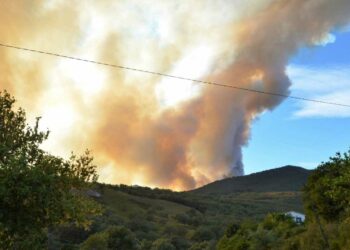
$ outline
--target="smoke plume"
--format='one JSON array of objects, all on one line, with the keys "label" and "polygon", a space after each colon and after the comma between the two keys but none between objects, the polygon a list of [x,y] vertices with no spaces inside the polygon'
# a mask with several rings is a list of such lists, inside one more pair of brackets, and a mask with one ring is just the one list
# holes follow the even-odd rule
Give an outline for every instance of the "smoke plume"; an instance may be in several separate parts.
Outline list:
[{"label": "smoke plume", "polygon": [[[166,187],[177,189],[189,189],[228,175],[240,175],[244,173],[241,148],[249,141],[251,124],[260,113],[275,108],[284,99],[251,92],[200,84],[154,75],[110,68],[92,64],[10,49],[0,48],[0,89],[8,89],[27,111],[30,117],[43,116],[42,127],[51,129],[51,136],[44,146],[48,150],[66,157],[71,151],[80,152],[87,148],[91,148],[99,166],[100,181]],[[319,45],[330,31],[347,24],[350,19],[350,0],[314,0],[184,1],[76,1],[48,0],[23,1],[3,1],[0,5],[0,41],[4,43],[169,74],[278,93],[287,94],[291,83],[285,72],[289,57],[301,47]]]}]

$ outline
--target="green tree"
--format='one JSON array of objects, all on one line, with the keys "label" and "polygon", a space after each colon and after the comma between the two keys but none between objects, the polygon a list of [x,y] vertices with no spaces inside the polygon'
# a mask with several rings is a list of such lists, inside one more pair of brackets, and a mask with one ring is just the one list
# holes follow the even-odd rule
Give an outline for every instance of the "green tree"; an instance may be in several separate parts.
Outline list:
[{"label": "green tree", "polygon": [[305,208],[310,218],[316,220],[320,217],[322,219],[328,222],[334,222],[349,217],[350,213],[350,150],[342,155],[338,153],[327,162],[322,163],[310,176],[304,189],[304,202]]},{"label": "green tree", "polygon": [[96,167],[92,164],[93,160],[88,151],[80,158],[72,154],[71,158],[67,160],[51,155],[39,148],[48,137],[49,133],[39,131],[39,117],[32,129],[26,122],[26,115],[23,109],[14,110],[15,99],[6,92],[0,92],[0,249],[16,249],[41,248],[46,242],[48,229],[53,226],[66,223],[72,223],[79,226],[89,227],[91,216],[99,214],[102,209],[85,195],[85,191],[91,183],[97,180]]},{"label": "green tree", "polygon": [[139,249],[139,243],[136,238],[134,234],[128,229],[126,227],[120,226],[112,226],[114,227],[110,227],[107,231],[108,236],[107,245],[108,245],[108,249],[123,250],[135,250]]},{"label": "green tree", "polygon": [[92,235],[81,245],[80,249],[85,250],[94,250],[101,249],[116,250],[136,250],[140,249],[140,245],[134,234],[130,230],[123,226],[112,226],[102,232],[97,233]]},{"label": "green tree", "polygon": [[[350,150],[343,154],[338,153],[327,162],[323,162],[309,177],[303,191],[304,205],[310,222],[309,224],[313,223],[318,226],[319,232],[322,238],[324,248],[333,248],[333,246],[339,244],[339,246],[346,244],[347,240],[342,236],[344,231],[349,228],[350,222]],[[330,226],[336,229],[334,230],[329,230]],[[334,233],[334,231],[339,231],[339,233]]]},{"label": "green tree", "polygon": [[234,233],[231,233],[229,228],[228,233],[226,233],[217,244],[217,249],[227,250],[260,249],[258,250],[271,249],[295,249],[294,246],[298,243],[291,242],[290,239],[300,234],[304,231],[304,227],[295,223],[292,218],[283,214],[268,214],[264,219],[264,220],[257,224],[243,223],[238,227],[234,224],[233,229]]}]

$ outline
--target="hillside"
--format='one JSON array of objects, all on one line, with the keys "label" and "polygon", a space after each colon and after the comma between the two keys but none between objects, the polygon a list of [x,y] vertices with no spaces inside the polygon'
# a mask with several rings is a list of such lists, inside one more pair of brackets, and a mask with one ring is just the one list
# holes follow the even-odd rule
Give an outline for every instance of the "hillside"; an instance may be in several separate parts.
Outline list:
[{"label": "hillside", "polygon": [[228,178],[211,183],[197,189],[190,191],[191,192],[199,194],[227,194],[237,192],[279,192],[300,191],[311,171],[300,167],[292,166],[284,166],[284,167],[268,170],[248,175]]},{"label": "hillside", "polygon": [[[51,244],[57,247],[52,249],[76,246],[93,234],[107,230],[109,226],[117,225],[127,227],[143,245],[147,246],[157,239],[167,239],[178,249],[187,249],[191,246],[197,246],[193,249],[213,249],[218,239],[222,236],[227,225],[233,222],[239,222],[247,219],[257,221],[263,218],[270,212],[303,211],[300,188],[304,183],[310,171],[301,168],[288,166],[241,177],[236,177],[214,182],[196,190],[185,192],[174,192],[170,190],[136,186],[97,184],[94,189],[102,196],[94,198],[105,208],[103,215],[95,219],[90,230],[86,231],[72,227],[58,228],[51,238]],[[141,249],[150,249],[148,246]]]}]

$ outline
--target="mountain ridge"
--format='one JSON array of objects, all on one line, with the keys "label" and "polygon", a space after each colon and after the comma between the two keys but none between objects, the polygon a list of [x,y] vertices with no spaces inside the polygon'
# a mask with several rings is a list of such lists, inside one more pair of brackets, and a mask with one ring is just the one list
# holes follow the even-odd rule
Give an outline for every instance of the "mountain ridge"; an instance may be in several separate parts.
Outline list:
[{"label": "mountain ridge", "polygon": [[305,183],[309,174],[313,171],[297,166],[287,165],[285,166],[254,173],[247,175],[227,178],[215,181],[193,190],[187,191],[190,192],[200,194],[226,194],[238,192],[277,192],[300,191]]}]

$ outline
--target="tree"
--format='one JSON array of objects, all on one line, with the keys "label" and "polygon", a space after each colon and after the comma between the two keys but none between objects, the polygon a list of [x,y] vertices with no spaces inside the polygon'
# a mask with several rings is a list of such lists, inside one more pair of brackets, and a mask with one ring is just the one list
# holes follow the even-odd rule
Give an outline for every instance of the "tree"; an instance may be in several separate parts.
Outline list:
[{"label": "tree", "polygon": [[230,225],[228,230],[218,243],[216,248],[219,250],[226,250],[257,249],[261,250],[268,249],[294,249],[298,242],[291,241],[304,231],[304,226],[296,224],[291,217],[281,214],[275,213],[277,214],[268,214],[264,219],[264,220],[257,224],[252,224],[248,222],[243,223],[239,226],[233,224],[233,226]]},{"label": "tree", "polygon": [[135,236],[130,230],[123,226],[112,226],[114,227],[110,227],[107,231],[108,236],[107,245],[108,245],[108,249],[125,250],[135,250],[139,249],[139,243],[136,238]]},{"label": "tree", "polygon": [[304,197],[304,206],[310,220],[318,225],[320,233],[323,239],[324,244],[326,248],[330,247],[329,238],[324,228],[324,222],[329,223],[335,223],[341,225],[341,221],[347,222],[350,218],[350,149],[347,153],[341,154],[339,152],[327,162],[323,162],[310,176],[304,188],[303,199]]},{"label": "tree", "polygon": [[23,109],[14,110],[15,99],[6,92],[0,92],[0,249],[13,249],[40,248],[46,241],[48,228],[59,224],[70,223],[80,226],[89,227],[91,216],[99,214],[102,209],[85,195],[85,191],[91,183],[97,181],[96,166],[92,164],[93,159],[88,151],[80,157],[73,155],[67,160],[51,155],[40,148],[41,144],[48,138],[49,132],[39,132],[39,117],[33,128],[26,124],[26,115]]},{"label": "tree", "polygon": [[92,235],[82,244],[80,249],[87,250],[109,249],[110,250],[136,250],[140,249],[139,243],[135,236],[130,230],[123,226],[112,226],[102,232],[97,233]]},{"label": "tree", "polygon": [[327,162],[323,162],[310,176],[304,189],[304,200],[305,208],[310,218],[314,220],[318,220],[318,217],[328,222],[335,222],[349,217],[350,213],[350,150],[342,155],[338,153]]}]

